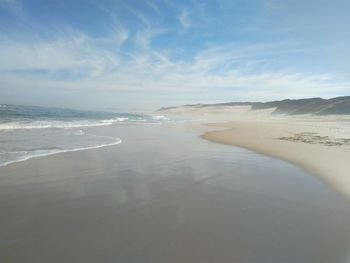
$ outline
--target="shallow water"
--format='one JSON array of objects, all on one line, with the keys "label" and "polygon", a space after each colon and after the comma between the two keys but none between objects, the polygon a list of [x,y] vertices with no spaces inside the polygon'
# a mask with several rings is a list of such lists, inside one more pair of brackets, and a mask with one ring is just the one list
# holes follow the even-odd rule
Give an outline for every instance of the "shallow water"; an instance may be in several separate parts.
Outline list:
[{"label": "shallow water", "polygon": [[87,128],[86,132],[98,135],[122,138],[123,142],[114,146],[85,151],[64,153],[0,167],[0,262],[118,262],[122,263],[161,262],[235,262],[270,263],[277,262],[328,263],[347,262],[350,245],[350,206],[347,199],[295,166],[242,149],[213,143],[198,138],[201,129],[185,124],[168,123],[161,125],[122,125]]},{"label": "shallow water", "polygon": [[101,112],[86,111],[69,109],[14,105],[0,105],[0,166],[4,166],[13,163],[27,160],[33,158],[56,154],[66,152],[78,151],[114,145],[121,143],[121,138],[112,136],[98,135],[88,132],[90,127],[99,127],[116,125],[125,123],[152,124],[158,124],[169,120],[163,116],[155,116],[125,113]]}]

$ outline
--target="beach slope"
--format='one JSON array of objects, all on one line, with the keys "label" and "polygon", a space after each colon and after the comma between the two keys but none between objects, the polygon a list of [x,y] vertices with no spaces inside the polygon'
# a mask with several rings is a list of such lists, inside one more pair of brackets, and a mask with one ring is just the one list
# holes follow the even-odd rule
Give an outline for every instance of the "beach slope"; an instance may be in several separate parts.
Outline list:
[{"label": "beach slope", "polygon": [[303,115],[277,115],[271,114],[277,109],[273,108],[254,110],[249,106],[245,105],[235,106],[217,106],[213,105],[209,107],[187,106],[179,107],[164,111],[164,113],[173,114],[178,114],[194,116],[205,118],[209,126],[215,127],[214,131],[207,132],[200,137],[219,143],[228,144],[252,150],[266,155],[293,163],[325,181],[337,190],[345,194],[350,197],[350,119],[349,115],[329,115],[325,116]]}]

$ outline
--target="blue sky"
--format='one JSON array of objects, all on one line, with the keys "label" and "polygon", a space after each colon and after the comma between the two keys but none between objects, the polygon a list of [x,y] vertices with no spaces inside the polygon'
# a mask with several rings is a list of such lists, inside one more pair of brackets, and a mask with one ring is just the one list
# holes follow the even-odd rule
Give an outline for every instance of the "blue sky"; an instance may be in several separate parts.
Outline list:
[{"label": "blue sky", "polygon": [[89,0],[0,0],[0,103],[9,103],[45,105],[92,109],[134,111],[155,109],[161,106],[203,102],[244,101],[263,101],[287,98],[296,98],[320,96],[325,98],[342,95],[350,95],[350,15],[350,1],[344,0],[216,0],[210,1],[190,0],[186,1],[164,0],[111,0],[107,1]]}]

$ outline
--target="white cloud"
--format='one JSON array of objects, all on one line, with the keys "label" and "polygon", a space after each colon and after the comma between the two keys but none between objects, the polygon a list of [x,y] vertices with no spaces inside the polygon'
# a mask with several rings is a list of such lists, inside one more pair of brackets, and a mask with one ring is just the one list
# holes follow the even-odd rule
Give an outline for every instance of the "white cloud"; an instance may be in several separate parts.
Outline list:
[{"label": "white cloud", "polygon": [[145,2],[153,11],[159,15],[161,14],[161,12],[159,8],[154,2],[150,0],[146,0]]},{"label": "white cloud", "polygon": [[153,38],[154,38],[169,31],[168,29],[154,28],[150,27],[143,30],[141,30],[135,33],[134,42],[137,48],[139,48],[142,50],[147,50],[150,48],[150,44]]},{"label": "white cloud", "polygon": [[151,23],[149,19],[144,13],[130,7],[128,7],[128,9],[131,13],[135,15],[135,17],[139,19],[139,21],[141,21],[144,25],[145,27],[149,28],[151,27]]},{"label": "white cloud", "polygon": [[[151,50],[141,51],[125,58],[117,52],[112,52],[99,47],[99,41],[90,38],[81,34],[74,37],[60,38],[53,41],[30,44],[26,43],[5,43],[0,45],[0,54],[3,59],[0,65],[2,72],[1,82],[9,86],[24,86],[34,89],[40,87],[55,89],[64,89],[106,92],[166,93],[171,94],[181,93],[186,94],[200,93],[215,94],[234,94],[239,97],[246,96],[257,99],[310,96],[334,93],[347,84],[343,82],[337,82],[334,76],[327,74],[306,75],[299,72],[292,72],[268,70],[260,72],[241,70],[239,66],[246,59],[252,62],[256,52],[272,52],[271,48],[279,52],[277,47],[287,48],[287,43],[279,43],[230,48],[226,46],[209,49],[198,53],[192,61],[173,61],[166,52]],[[66,78],[58,79],[55,73],[61,70],[66,70],[73,73],[83,71],[87,74],[76,79]],[[38,69],[48,70],[51,74],[37,76],[32,74],[22,75],[12,71],[30,71]],[[236,61],[238,66],[222,71],[220,67],[231,62]]]},{"label": "white cloud", "polygon": [[188,11],[184,9],[183,9],[180,14],[179,19],[179,21],[183,28],[186,29],[190,27],[191,27],[192,24],[190,20]]},{"label": "white cloud", "polygon": [[[171,49],[156,48],[151,44],[155,38],[174,29],[153,27],[151,19],[139,11],[131,10],[143,25],[136,30],[132,30],[121,23],[115,13],[97,4],[111,19],[110,33],[101,38],[94,38],[79,31],[58,32],[56,38],[49,40],[38,38],[34,41],[19,41],[10,37],[0,36],[0,87],[24,87],[30,90],[40,89],[86,91],[91,92],[103,92],[119,94],[164,94],[172,98],[190,95],[200,98],[213,95],[224,98],[231,96],[261,100],[292,97],[327,96],[331,94],[340,95],[346,93],[350,85],[348,81],[339,79],[334,75],[322,73],[306,73],[301,69],[281,67],[276,70],[276,62],[272,60],[276,57],[306,52],[296,41],[278,41],[265,43],[245,44],[241,43],[221,45],[213,44],[209,48],[201,49],[184,59],[174,56]],[[178,18],[182,30],[191,30],[192,24],[188,10],[182,9]],[[150,7],[157,13],[157,6],[148,1]],[[42,71],[47,73],[38,74],[33,71]],[[62,72],[69,73],[66,77]]]}]

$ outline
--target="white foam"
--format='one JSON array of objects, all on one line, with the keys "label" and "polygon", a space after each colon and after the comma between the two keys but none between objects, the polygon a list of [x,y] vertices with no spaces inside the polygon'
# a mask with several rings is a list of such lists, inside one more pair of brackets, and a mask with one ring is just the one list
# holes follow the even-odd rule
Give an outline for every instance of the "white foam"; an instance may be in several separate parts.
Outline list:
[{"label": "white foam", "polygon": [[119,117],[121,118],[116,118],[116,120],[121,121],[126,121],[130,119],[126,117]]},{"label": "white foam", "polygon": [[[36,150],[34,154],[26,155],[28,156],[23,156],[17,159],[5,162],[0,164],[0,167],[5,166],[10,164],[24,161],[35,158],[53,155],[62,153],[71,152],[81,151],[86,150],[95,149],[116,145],[122,143],[122,140],[119,138],[109,137],[105,136],[91,135],[92,136],[106,138],[113,138],[115,141],[111,143],[102,144],[93,146],[83,147],[71,149],[58,150]],[[28,153],[29,152],[23,151],[24,153]]]},{"label": "white foam", "polygon": [[156,120],[170,120],[170,119],[162,115],[155,115],[151,117],[153,118],[151,119]]},{"label": "white foam", "polygon": [[14,122],[4,123],[0,124],[0,130],[6,130],[27,129],[35,129],[58,128],[62,128],[67,129],[83,127],[89,127],[108,126],[118,122],[123,122],[128,120],[128,118],[118,118],[114,119],[110,119],[98,121],[44,121],[22,122]]}]

